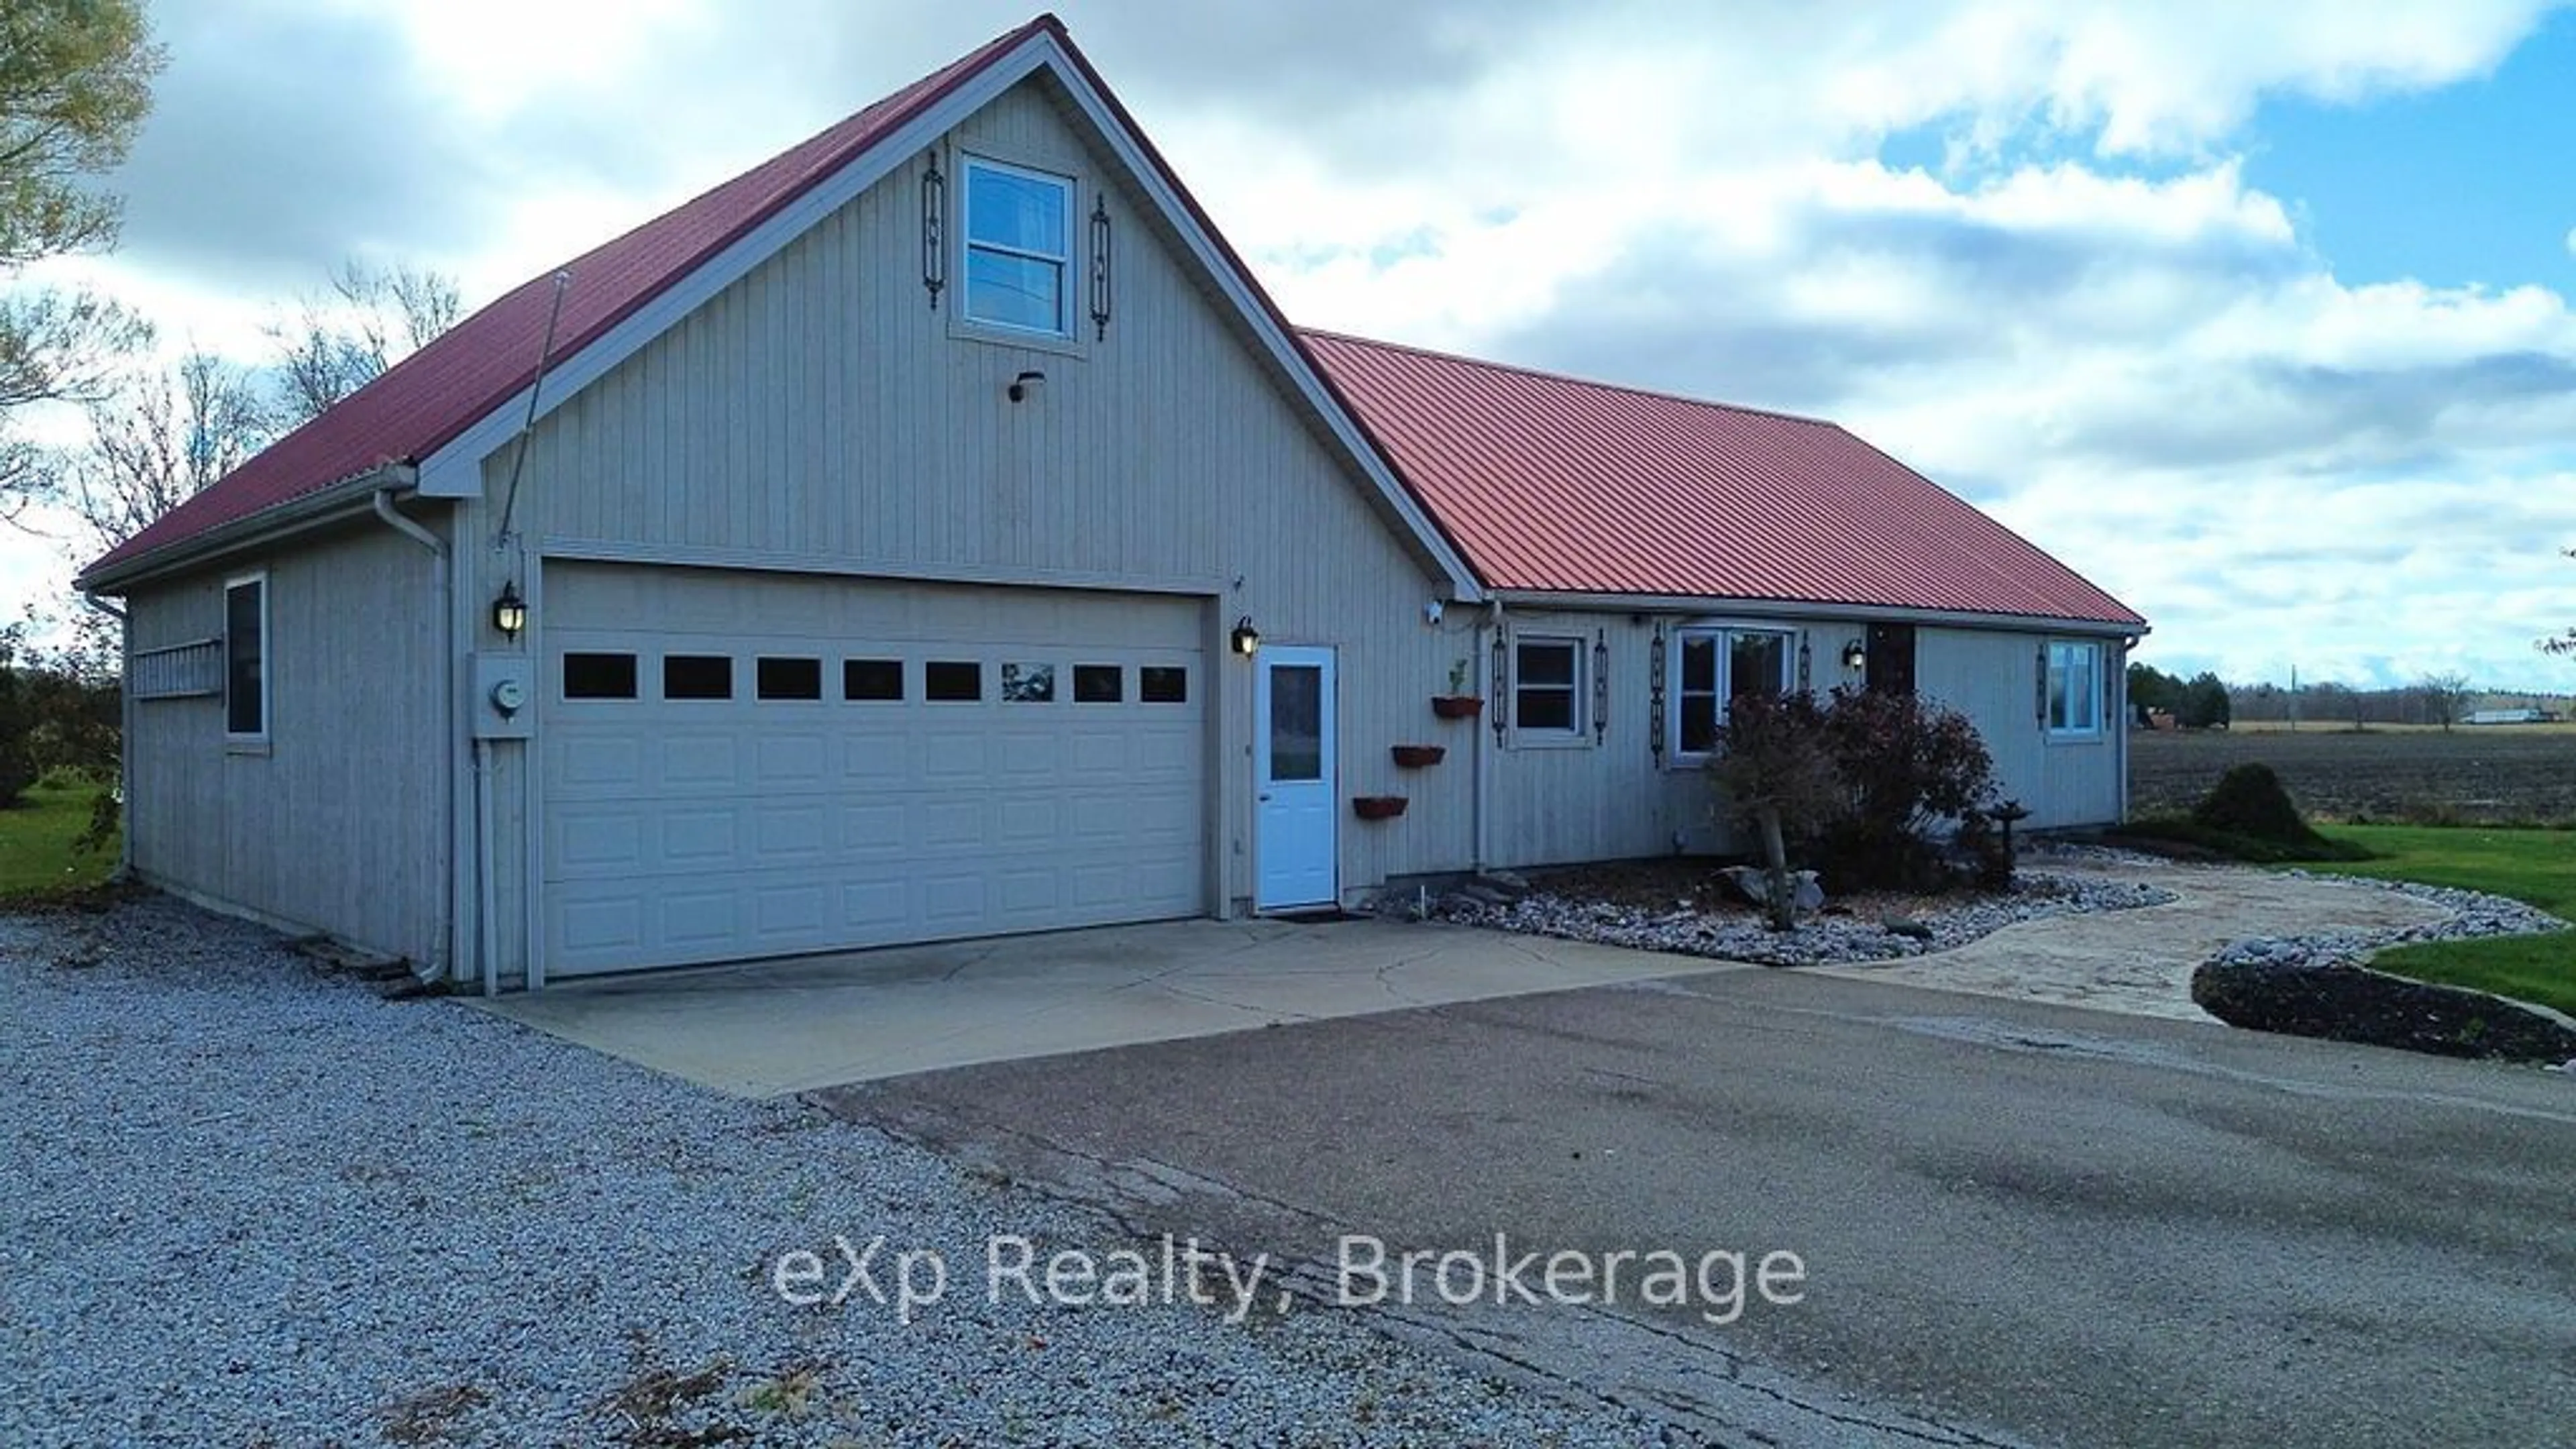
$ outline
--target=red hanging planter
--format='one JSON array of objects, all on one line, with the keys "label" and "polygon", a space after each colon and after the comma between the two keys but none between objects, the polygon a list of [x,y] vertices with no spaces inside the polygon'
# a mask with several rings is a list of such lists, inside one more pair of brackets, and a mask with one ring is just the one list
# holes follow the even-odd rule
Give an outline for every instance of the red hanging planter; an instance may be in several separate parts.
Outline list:
[{"label": "red hanging planter", "polygon": [[1439,718],[1450,720],[1474,718],[1481,712],[1483,699],[1474,695],[1432,696],[1431,703],[1434,714]]},{"label": "red hanging planter", "polygon": [[1399,767],[1410,769],[1422,768],[1438,764],[1445,757],[1446,747],[1437,745],[1399,744],[1391,747],[1392,758]]},{"label": "red hanging planter", "polygon": [[1358,796],[1353,799],[1354,812],[1360,819],[1372,821],[1389,819],[1403,814],[1408,804],[1408,798],[1403,796]]}]

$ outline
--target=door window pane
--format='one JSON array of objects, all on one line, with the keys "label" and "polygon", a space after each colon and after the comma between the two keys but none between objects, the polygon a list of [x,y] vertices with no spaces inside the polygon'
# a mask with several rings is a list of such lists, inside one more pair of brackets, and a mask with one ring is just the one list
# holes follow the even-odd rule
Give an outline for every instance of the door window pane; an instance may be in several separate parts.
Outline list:
[{"label": "door window pane", "polygon": [[894,659],[845,659],[844,664],[844,699],[856,701],[898,701],[904,699],[904,674],[902,661]]},{"label": "door window pane", "polygon": [[1187,668],[1172,666],[1147,666],[1139,669],[1139,696],[1142,702],[1178,704],[1188,702]]},{"label": "door window pane", "polygon": [[981,666],[978,662],[932,661],[925,665],[925,698],[932,701],[957,702],[981,700]]},{"label": "door window pane", "polygon": [[821,659],[798,657],[760,657],[756,664],[756,695],[761,700],[820,700],[822,696]]},{"label": "door window pane", "polygon": [[568,700],[632,700],[638,696],[637,658],[633,653],[567,652],[562,661],[563,697]]},{"label": "door window pane", "polygon": [[1269,670],[1270,708],[1270,779],[1277,782],[1316,781],[1323,777],[1323,738],[1321,668],[1314,666],[1272,666]]},{"label": "door window pane", "polygon": [[1123,668],[1116,665],[1076,665],[1073,672],[1074,698],[1077,703],[1117,703],[1123,700]]},{"label": "door window pane", "polygon": [[730,656],[721,655],[670,655],[663,658],[663,697],[667,700],[730,700],[733,696]]},{"label": "door window pane", "polygon": [[1055,697],[1055,673],[1052,664],[1033,664],[1005,663],[1001,670],[1001,697],[1005,702],[1022,703],[1037,703],[1052,702]]}]

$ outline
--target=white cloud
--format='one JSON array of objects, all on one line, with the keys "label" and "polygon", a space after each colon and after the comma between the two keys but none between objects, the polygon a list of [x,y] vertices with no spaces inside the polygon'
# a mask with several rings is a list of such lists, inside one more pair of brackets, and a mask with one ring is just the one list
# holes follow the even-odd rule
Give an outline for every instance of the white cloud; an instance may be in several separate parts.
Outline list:
[{"label": "white cloud", "polygon": [[[1291,8],[1071,0],[1072,31],[1296,319],[1703,395],[1824,412],[1969,495],[2154,618],[2150,657],[2208,659],[2234,675],[2406,677],[2440,663],[2486,678],[2576,683],[2576,669],[2532,655],[2527,640],[2576,620],[2576,569],[2552,551],[2575,536],[2576,440],[2576,316],[2542,279],[2498,290],[2339,282],[2297,231],[2298,197],[2254,189],[2237,158],[2266,96],[2344,103],[2467,82],[2494,68],[2547,7],[2513,0],[2377,6],[2363,26],[2339,0],[2108,7],[2026,0],[1729,6],[1719,24],[1677,25],[1665,6],[1320,0]],[[461,272],[476,301],[650,215],[1027,17],[1017,0],[919,6],[780,0],[753,26],[713,0],[661,0],[609,12],[506,0],[410,0],[309,10],[250,0],[176,57],[160,124],[222,134],[227,174],[188,178],[183,147],[164,158],[135,248],[96,274],[221,346],[251,348],[264,292],[368,245]],[[363,72],[328,77],[371,100],[350,144],[313,146],[261,104],[300,38]],[[1895,132],[1948,140],[1953,164],[1908,171],[1877,159]]]}]

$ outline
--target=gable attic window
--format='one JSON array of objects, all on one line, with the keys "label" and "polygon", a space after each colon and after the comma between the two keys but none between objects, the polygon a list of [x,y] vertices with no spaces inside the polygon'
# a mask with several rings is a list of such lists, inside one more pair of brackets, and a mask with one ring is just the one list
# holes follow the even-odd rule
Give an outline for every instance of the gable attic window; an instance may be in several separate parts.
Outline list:
[{"label": "gable attic window", "polygon": [[2085,738],[2099,735],[2102,728],[2100,644],[2088,641],[2051,640],[2046,647],[2044,677],[2044,711],[2046,732],[2053,738]]},{"label": "gable attic window", "polygon": [[256,574],[228,580],[225,586],[226,631],[224,636],[226,733],[230,739],[263,740],[269,733],[266,574]]},{"label": "gable attic window", "polygon": [[1795,652],[1790,631],[1773,628],[1686,627],[1677,632],[1678,688],[1672,691],[1670,737],[1678,743],[1676,762],[1701,764],[1714,748],[1731,699],[1739,694],[1780,694],[1790,688],[1790,670]]},{"label": "gable attic window", "polygon": [[971,157],[964,164],[964,207],[963,312],[968,323],[1053,337],[1070,337],[1071,219],[1074,213],[1073,181],[1066,177]]}]

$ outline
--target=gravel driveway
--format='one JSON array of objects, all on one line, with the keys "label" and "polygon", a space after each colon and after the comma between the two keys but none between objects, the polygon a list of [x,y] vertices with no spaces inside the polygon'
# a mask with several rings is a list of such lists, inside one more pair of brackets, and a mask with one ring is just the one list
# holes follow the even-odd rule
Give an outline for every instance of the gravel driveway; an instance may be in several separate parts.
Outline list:
[{"label": "gravel driveway", "polygon": [[[0,918],[0,1079],[11,1105],[0,1156],[0,1442],[13,1445],[342,1443],[619,1444],[1637,1444],[1655,1433],[1639,1420],[1495,1385],[1378,1335],[1358,1316],[1328,1307],[1226,1316],[1188,1303],[1077,1308],[986,1295],[986,1245],[999,1234],[1101,1254],[1141,1245],[1102,1222],[797,1104],[727,1100],[444,1002],[390,1004],[286,951],[272,933],[148,897],[103,914]],[[833,1237],[887,1241],[869,1276],[891,1297],[893,1253],[939,1254],[951,1281],[908,1322],[858,1289],[841,1305],[791,1306],[775,1288],[782,1253],[814,1252],[828,1293],[847,1278]]]}]

